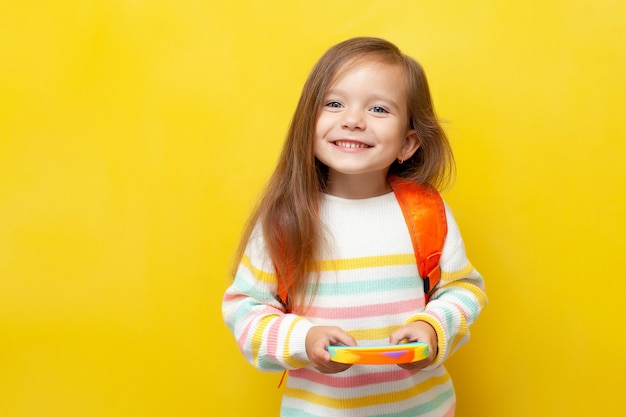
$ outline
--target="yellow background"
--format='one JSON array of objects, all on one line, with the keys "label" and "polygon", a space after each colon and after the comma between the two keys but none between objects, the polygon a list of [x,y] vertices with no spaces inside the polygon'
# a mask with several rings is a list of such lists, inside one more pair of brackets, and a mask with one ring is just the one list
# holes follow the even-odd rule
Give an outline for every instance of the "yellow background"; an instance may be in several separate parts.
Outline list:
[{"label": "yellow background", "polygon": [[619,415],[626,384],[624,313],[624,248],[626,201],[625,145],[626,3],[620,0],[535,1],[276,1],[26,0],[0,3],[0,417],[235,416],[277,416],[280,374],[261,374],[246,363],[221,319],[220,304],[238,234],[261,188],[273,168],[305,77],[318,57],[332,44],[355,35],[385,36],[421,62],[427,71],[439,115],[445,119],[458,162],[458,181],[445,194],[463,230],[470,257],[485,277],[491,303],[472,330],[472,341],[448,362],[459,395],[458,416],[560,416]]}]

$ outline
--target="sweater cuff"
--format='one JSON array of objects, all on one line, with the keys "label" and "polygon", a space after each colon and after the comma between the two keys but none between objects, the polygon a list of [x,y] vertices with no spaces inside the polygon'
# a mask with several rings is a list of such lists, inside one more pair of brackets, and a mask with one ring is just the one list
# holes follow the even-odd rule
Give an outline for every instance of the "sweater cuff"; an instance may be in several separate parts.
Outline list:
[{"label": "sweater cuff", "polygon": [[288,361],[289,367],[295,369],[303,367],[310,363],[306,350],[306,337],[309,331],[314,325],[312,322],[300,317],[292,328],[290,334],[288,336],[286,341],[289,345],[286,350],[292,353],[292,360]]},{"label": "sweater cuff", "polygon": [[445,359],[447,355],[448,345],[446,341],[445,333],[441,323],[432,316],[425,313],[421,313],[412,316],[405,322],[408,324],[417,321],[423,321],[431,325],[434,329],[436,333],[437,337],[437,352],[436,356],[434,360],[431,364],[424,368],[426,370],[433,369],[441,365]]}]

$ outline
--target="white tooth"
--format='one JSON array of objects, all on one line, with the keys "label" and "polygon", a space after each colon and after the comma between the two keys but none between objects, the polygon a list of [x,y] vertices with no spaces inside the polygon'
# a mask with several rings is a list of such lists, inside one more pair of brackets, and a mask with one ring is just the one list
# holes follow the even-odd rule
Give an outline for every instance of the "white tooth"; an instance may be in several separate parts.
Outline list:
[{"label": "white tooth", "polygon": [[352,142],[337,141],[339,142],[336,142],[337,146],[353,149],[351,148],[365,148],[369,147],[365,144]]}]

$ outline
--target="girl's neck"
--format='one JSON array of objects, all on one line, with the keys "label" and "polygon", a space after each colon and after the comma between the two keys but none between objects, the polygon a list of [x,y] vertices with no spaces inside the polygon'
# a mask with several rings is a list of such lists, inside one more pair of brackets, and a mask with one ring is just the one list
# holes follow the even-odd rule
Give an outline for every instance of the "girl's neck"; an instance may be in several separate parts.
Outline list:
[{"label": "girl's neck", "polygon": [[384,176],[378,175],[331,175],[329,177],[328,185],[326,193],[339,197],[351,199],[359,199],[375,197],[391,192],[391,187],[387,181],[386,174]]}]

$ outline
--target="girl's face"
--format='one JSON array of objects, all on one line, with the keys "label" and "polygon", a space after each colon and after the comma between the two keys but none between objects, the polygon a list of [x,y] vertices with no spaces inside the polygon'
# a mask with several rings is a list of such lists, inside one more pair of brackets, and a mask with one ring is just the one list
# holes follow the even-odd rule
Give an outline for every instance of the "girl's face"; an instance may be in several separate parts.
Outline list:
[{"label": "girl's face", "polygon": [[414,130],[410,130],[407,112],[405,75],[403,69],[399,66],[376,61],[364,61],[353,65],[332,82],[317,116],[314,144],[314,152],[317,159],[329,168],[328,192],[337,195],[360,198],[378,194],[387,190],[386,178],[390,165],[397,159],[407,160],[420,145]]}]

